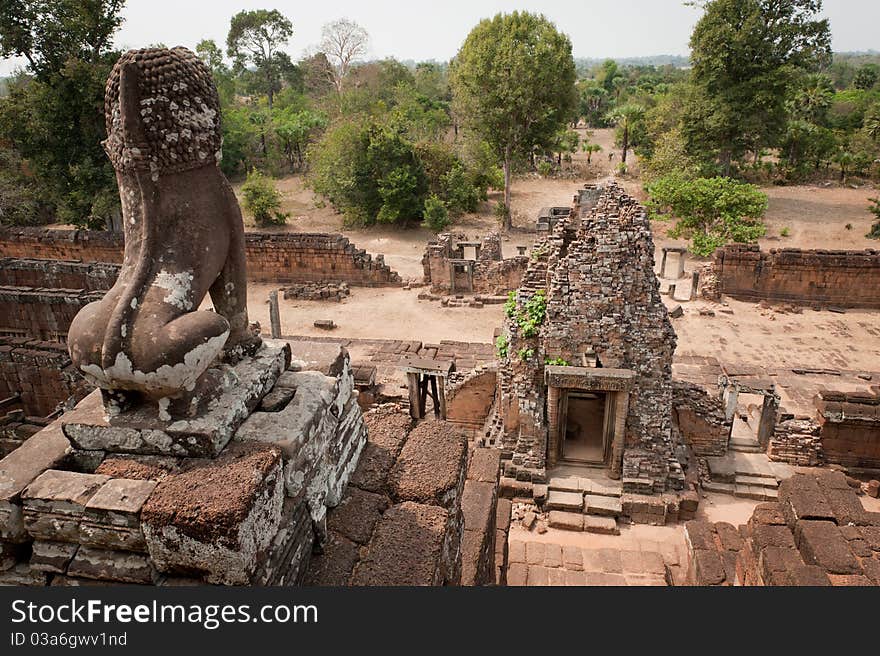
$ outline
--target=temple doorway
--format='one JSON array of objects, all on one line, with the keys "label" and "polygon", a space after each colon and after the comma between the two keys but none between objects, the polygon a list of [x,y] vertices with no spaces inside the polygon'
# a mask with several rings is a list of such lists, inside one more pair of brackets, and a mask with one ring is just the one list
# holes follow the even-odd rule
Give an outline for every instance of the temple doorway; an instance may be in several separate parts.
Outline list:
[{"label": "temple doorway", "polygon": [[563,460],[594,464],[605,464],[608,453],[608,434],[606,416],[607,394],[603,392],[568,392],[565,416],[565,435],[562,444],[562,456]]}]

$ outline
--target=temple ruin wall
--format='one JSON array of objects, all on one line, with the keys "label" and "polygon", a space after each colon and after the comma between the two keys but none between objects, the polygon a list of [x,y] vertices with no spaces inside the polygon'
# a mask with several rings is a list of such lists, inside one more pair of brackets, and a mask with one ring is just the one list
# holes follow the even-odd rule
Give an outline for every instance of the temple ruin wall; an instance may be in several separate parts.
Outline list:
[{"label": "temple ruin wall", "polygon": [[[382,255],[372,255],[354,245],[344,236],[336,234],[284,233],[246,233],[246,253],[249,279],[256,281],[288,282],[294,283],[331,280],[355,286],[386,286],[400,284],[400,275],[386,265]],[[39,258],[57,260],[80,260],[86,262],[121,263],[123,251],[123,238],[121,233],[75,230],[53,230],[38,228],[0,228],[0,257],[25,258]]]},{"label": "temple ruin wall", "polygon": [[0,337],[0,400],[21,394],[21,405],[26,415],[45,417],[54,412],[58,405],[71,397],[82,398],[91,388],[73,367],[65,344],[21,338]]},{"label": "temple ruin wall", "polygon": [[755,301],[765,300],[814,305],[827,305],[856,308],[880,308],[880,250],[851,251],[778,249],[762,252],[757,245],[729,245],[716,251],[713,267],[720,293],[742,300]]},{"label": "temple ruin wall", "polygon": [[50,289],[43,287],[24,287],[0,286],[0,335],[11,336],[24,336],[38,339],[65,342],[68,330],[73,319],[82,307],[91,302],[99,300],[104,295],[103,291],[86,292],[81,289]]}]

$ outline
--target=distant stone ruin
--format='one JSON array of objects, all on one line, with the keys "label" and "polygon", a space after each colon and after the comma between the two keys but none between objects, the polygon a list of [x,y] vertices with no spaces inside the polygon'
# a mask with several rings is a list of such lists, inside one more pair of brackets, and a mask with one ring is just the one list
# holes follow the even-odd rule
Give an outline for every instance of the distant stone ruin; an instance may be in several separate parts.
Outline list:
[{"label": "distant stone ruin", "polygon": [[445,292],[453,294],[463,294],[504,295],[519,286],[523,273],[528,265],[528,257],[521,255],[505,259],[502,255],[501,237],[498,233],[489,234],[480,241],[467,241],[462,235],[438,234],[436,240],[429,242],[422,260],[424,271],[424,281],[435,292]]}]

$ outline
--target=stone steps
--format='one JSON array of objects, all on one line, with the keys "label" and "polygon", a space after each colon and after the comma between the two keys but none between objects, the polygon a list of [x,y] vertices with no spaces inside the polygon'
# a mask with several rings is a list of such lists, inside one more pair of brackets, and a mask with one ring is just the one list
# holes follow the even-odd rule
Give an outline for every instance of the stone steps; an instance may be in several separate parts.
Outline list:
[{"label": "stone steps", "polygon": [[612,517],[585,515],[581,513],[552,510],[549,514],[548,522],[550,527],[556,529],[610,535],[620,535],[616,519]]},{"label": "stone steps", "polygon": [[732,436],[729,441],[728,447],[730,451],[733,451],[743,453],[761,453],[762,449],[756,440],[750,437],[742,437]]},{"label": "stone steps", "polygon": [[778,489],[778,480],[774,477],[767,477],[759,475],[741,474],[737,472],[735,484],[740,485],[750,485],[772,489]]},{"label": "stone steps", "polygon": [[622,483],[614,481],[575,476],[569,476],[565,477],[551,477],[548,483],[548,487],[549,491],[580,492],[586,494],[598,496],[613,497],[619,498],[623,492]]}]

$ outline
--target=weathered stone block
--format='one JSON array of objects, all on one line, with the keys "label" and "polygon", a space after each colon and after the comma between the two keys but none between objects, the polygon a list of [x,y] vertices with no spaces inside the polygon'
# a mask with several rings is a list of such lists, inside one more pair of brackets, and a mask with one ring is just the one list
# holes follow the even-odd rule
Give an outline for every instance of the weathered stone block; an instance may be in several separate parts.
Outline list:
[{"label": "weathered stone block", "polygon": [[387,498],[383,496],[353,487],[340,504],[329,513],[327,524],[328,530],[339,534],[358,544],[363,545],[368,543],[373,532],[374,526],[389,505]]},{"label": "weathered stone block", "polygon": [[467,457],[466,437],[461,430],[448,423],[427,421],[421,424],[411,432],[389,476],[388,483],[391,496],[397,501],[411,501],[441,506],[451,510],[461,497],[466,469]]},{"label": "weathered stone block", "polygon": [[24,527],[20,495],[23,490],[42,473],[59,465],[63,461],[71,446],[62,432],[60,420],[57,420],[29,438],[19,447],[0,461],[0,540],[15,542],[23,542],[29,539]]},{"label": "weathered stone block", "polygon": [[30,565],[33,569],[51,573],[62,574],[66,572],[69,565],[79,548],[79,544],[38,540],[33,543]]},{"label": "weathered stone block", "polygon": [[203,572],[208,582],[235,585],[248,584],[257,567],[260,557],[269,546],[279,528],[284,497],[281,454],[277,449],[264,445],[234,442],[216,460],[195,460],[183,465],[182,471],[161,481],[144,505],[141,515],[142,526],[151,559],[161,572],[194,571]]},{"label": "weathered stone block", "polygon": [[830,521],[800,520],[796,528],[797,544],[805,563],[809,565],[817,565],[830,574],[861,574],[860,564],[850,550],[846,540],[836,525]]},{"label": "weathered stone block", "polygon": [[22,493],[25,527],[29,535],[38,540],[73,542],[79,542],[79,524],[85,509],[86,504],[109,479],[105,476],[56,470],[48,470],[35,479]]},{"label": "weathered stone block", "polygon": [[86,505],[80,526],[80,544],[101,548],[128,551],[146,551],[146,545],[140,525],[140,512],[145,502],[157,486],[157,482],[123,479],[111,479],[92,497]]},{"label": "weathered stone block", "polygon": [[128,552],[100,549],[82,546],[77,551],[68,568],[68,576],[116,582],[136,584],[155,584],[158,577],[155,569],[146,555]]},{"label": "weathered stone block", "polygon": [[420,586],[435,586],[458,581],[444,581],[443,571],[450,568],[443,563],[448,514],[445,509],[407,501],[387,510],[376,527],[374,535],[361,560],[356,566],[352,579],[352,585],[385,586],[411,585]]}]

